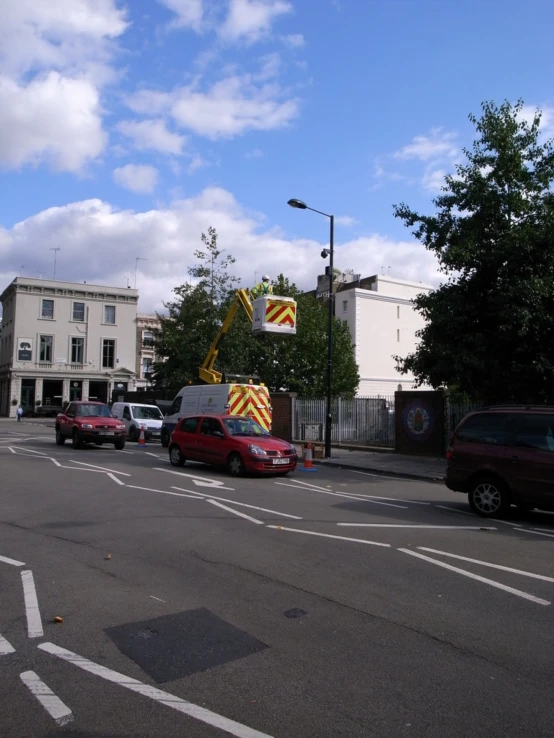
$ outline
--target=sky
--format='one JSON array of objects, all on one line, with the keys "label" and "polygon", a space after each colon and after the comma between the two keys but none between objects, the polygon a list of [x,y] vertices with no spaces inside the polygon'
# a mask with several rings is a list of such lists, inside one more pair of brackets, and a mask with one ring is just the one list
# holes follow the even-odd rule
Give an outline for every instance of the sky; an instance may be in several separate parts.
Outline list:
[{"label": "sky", "polygon": [[479,114],[482,101],[524,100],[527,112],[542,109],[544,134],[554,133],[553,49],[554,4],[549,0],[48,0],[0,0],[0,292],[17,276],[52,278],[56,256],[56,279],[126,287],[137,285],[140,312],[162,311],[174,287],[185,282],[202,234],[212,225],[219,233],[219,246],[235,258],[234,273],[249,287],[266,272],[273,278],[282,272],[303,289],[313,289],[325,266],[319,252],[329,242],[329,221],[319,214],[287,207],[289,198],[299,198],[313,208],[335,215],[335,266],[366,276],[382,273],[435,286],[441,283],[435,260],[393,214],[393,204],[402,202],[429,214],[446,172],[452,172],[475,135],[467,114]]}]

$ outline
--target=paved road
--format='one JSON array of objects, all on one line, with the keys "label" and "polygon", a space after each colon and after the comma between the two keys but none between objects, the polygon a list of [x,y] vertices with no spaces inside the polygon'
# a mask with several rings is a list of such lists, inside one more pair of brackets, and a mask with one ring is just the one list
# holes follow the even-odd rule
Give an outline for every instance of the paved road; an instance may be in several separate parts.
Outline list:
[{"label": "paved road", "polygon": [[12,424],[0,427],[0,735],[6,738],[70,736],[84,738],[219,738],[229,734],[242,738],[348,738],[509,737],[553,736],[554,634],[552,608],[554,589],[554,515],[536,513],[518,520],[484,522],[469,513],[465,500],[441,486],[326,468],[277,479],[235,479],[196,464],[173,470],[159,445],[143,451],[128,443],[125,452],[93,447],[79,451],[54,445],[50,428]]}]

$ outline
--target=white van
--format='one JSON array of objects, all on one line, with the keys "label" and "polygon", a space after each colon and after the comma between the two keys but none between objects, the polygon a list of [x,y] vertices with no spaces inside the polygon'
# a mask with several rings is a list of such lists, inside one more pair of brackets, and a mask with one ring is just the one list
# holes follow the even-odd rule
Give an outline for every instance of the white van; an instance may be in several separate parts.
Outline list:
[{"label": "white van", "polygon": [[194,415],[218,414],[223,415],[239,415],[251,417],[270,433],[272,421],[270,398],[267,386],[248,384],[187,385],[180,390],[164,418],[161,434],[161,441],[164,448],[169,445],[170,436],[180,419],[187,416]]},{"label": "white van", "polygon": [[141,425],[145,430],[145,440],[160,440],[163,421],[163,415],[159,408],[155,405],[142,404],[131,402],[115,402],[111,409],[113,415],[122,420],[126,427],[126,431],[130,441],[139,441]]}]

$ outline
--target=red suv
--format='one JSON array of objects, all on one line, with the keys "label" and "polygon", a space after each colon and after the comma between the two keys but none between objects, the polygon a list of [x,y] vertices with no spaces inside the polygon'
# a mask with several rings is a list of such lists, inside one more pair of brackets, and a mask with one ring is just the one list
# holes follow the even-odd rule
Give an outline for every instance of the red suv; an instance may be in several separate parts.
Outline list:
[{"label": "red suv", "polygon": [[258,472],[285,475],[297,467],[297,453],[295,447],[286,441],[272,436],[250,417],[223,415],[200,416],[186,417],[180,421],[171,435],[169,447],[169,456],[172,466],[181,466],[187,461],[198,461],[213,465],[226,466],[231,475],[239,476],[247,472]]},{"label": "red suv", "polygon": [[447,453],[446,485],[449,489],[468,494],[469,503],[474,512],[484,517],[492,517],[506,515],[513,504],[525,512],[537,507],[543,509],[554,509],[554,407],[540,406],[499,406],[481,409],[466,416],[456,428]]},{"label": "red suv", "polygon": [[99,446],[105,443],[112,443],[117,450],[122,450],[125,445],[126,426],[118,419],[113,416],[109,407],[105,403],[90,401],[77,401],[69,403],[64,412],[57,415],[55,424],[56,442],[60,446],[64,444],[67,439],[71,439],[73,448],[81,448],[84,443],[94,443]]}]

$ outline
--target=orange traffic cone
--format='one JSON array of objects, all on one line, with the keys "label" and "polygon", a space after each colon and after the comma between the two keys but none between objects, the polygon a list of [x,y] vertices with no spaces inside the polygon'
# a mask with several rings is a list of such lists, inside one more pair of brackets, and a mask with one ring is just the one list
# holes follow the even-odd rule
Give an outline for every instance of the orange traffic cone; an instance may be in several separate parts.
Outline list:
[{"label": "orange traffic cone", "polygon": [[146,443],[145,442],[145,432],[144,425],[141,425],[141,428],[138,442],[138,446],[141,447],[145,447]]},{"label": "orange traffic cone", "polygon": [[318,471],[313,465],[312,443],[311,445],[310,441],[307,445],[306,452],[304,458],[303,466],[298,468],[302,471],[313,472]]}]

